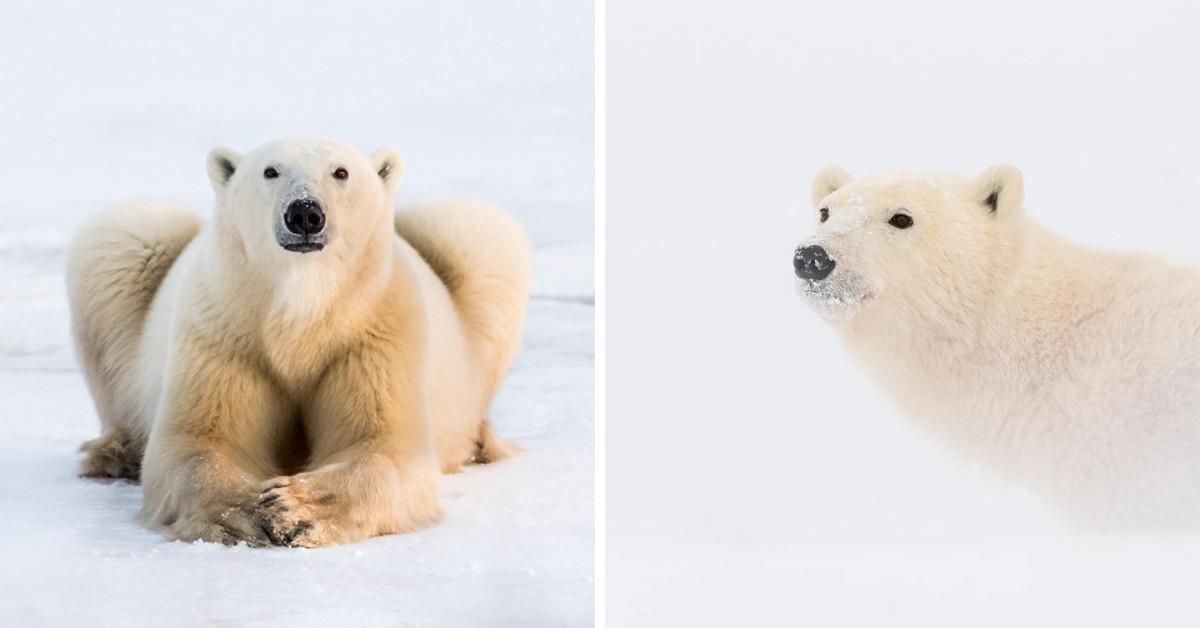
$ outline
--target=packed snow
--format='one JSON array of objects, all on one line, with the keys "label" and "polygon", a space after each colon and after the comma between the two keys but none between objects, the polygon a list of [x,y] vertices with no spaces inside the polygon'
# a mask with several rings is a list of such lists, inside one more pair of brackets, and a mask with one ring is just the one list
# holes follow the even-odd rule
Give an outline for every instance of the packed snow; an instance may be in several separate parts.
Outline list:
[{"label": "packed snow", "polygon": [[[284,2],[244,3],[221,1],[186,7],[131,0],[101,5],[49,2],[6,6],[0,28],[0,286],[0,465],[0,625],[475,626],[590,625],[594,610],[593,11],[589,3],[521,2],[501,6],[479,1],[413,4]],[[424,531],[322,550],[262,549],[168,542],[133,521],[142,497],[136,484],[78,479],[78,444],[99,434],[99,424],[70,344],[63,274],[64,253],[74,229],[89,213],[111,204],[142,199],[176,201],[211,212],[212,196],[203,161],[209,149],[222,143],[243,151],[282,136],[330,136],[367,151],[391,145],[407,159],[398,205],[452,195],[480,197],[508,208],[526,226],[535,246],[535,280],[521,352],[492,409],[491,418],[502,435],[525,448],[517,458],[443,478],[444,523]]]}]

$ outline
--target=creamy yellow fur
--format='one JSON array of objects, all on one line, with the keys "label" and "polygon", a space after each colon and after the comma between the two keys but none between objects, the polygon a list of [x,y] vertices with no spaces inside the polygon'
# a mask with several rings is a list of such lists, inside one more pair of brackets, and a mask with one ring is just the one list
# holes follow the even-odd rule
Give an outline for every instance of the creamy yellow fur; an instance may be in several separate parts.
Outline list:
[{"label": "creamy yellow fur", "polygon": [[[144,487],[143,521],[173,539],[313,546],[352,542],[376,535],[410,531],[439,520],[438,477],[468,462],[492,462],[517,449],[498,437],[486,419],[488,407],[515,354],[530,283],[531,252],[523,230],[507,215],[484,202],[461,200],[430,203],[394,214],[390,207],[403,167],[396,153],[386,148],[368,157],[343,144],[327,140],[279,140],[241,156],[227,147],[213,150],[208,161],[218,205],[210,224],[184,208],[147,205],[119,207],[101,214],[82,229],[69,253],[68,282],[76,344],[103,425],[102,437],[86,444],[85,476],[141,477]],[[274,239],[284,207],[295,198],[315,198],[324,206],[330,240],[322,251],[302,254],[285,250]],[[350,173],[344,181],[331,176],[339,166]],[[275,168],[281,176],[264,178],[266,167]]]}]

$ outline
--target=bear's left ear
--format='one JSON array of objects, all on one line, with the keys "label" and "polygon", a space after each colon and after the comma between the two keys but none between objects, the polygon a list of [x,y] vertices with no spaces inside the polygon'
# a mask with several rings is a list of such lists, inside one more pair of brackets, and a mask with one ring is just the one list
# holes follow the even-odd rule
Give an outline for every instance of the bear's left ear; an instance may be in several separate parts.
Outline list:
[{"label": "bear's left ear", "polygon": [[834,165],[823,168],[814,178],[811,188],[811,201],[814,207],[823,199],[854,179],[844,168]]},{"label": "bear's left ear", "polygon": [[1023,181],[1021,173],[1017,168],[1010,165],[995,165],[982,172],[974,181],[974,194],[976,201],[990,213],[999,216],[1008,216],[1020,209],[1023,202]]},{"label": "bear's left ear", "polygon": [[376,173],[380,178],[389,194],[394,194],[402,177],[404,166],[403,159],[396,150],[389,148],[382,148],[370,154],[370,160]]}]

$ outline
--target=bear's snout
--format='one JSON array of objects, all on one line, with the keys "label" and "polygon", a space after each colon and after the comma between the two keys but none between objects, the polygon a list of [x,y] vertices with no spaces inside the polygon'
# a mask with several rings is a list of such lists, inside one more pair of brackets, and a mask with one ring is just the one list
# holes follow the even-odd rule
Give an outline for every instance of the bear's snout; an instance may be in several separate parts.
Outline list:
[{"label": "bear's snout", "polygon": [[287,206],[284,217],[285,227],[291,232],[298,235],[314,235],[321,232],[325,224],[325,215],[318,201],[306,198],[293,201]]},{"label": "bear's snout", "polygon": [[812,245],[796,249],[793,262],[795,273],[799,278],[810,280],[824,280],[833,270],[836,263],[821,246]]}]

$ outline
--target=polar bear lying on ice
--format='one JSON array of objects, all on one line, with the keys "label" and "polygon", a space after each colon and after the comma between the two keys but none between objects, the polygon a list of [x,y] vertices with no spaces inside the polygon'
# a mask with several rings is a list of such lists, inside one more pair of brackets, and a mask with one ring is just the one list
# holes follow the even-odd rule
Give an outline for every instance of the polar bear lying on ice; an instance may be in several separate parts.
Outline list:
[{"label": "polar bear lying on ice", "polygon": [[367,156],[343,143],[315,138],[274,141],[244,155],[223,147],[211,151],[207,165],[218,203],[209,223],[187,208],[133,204],[102,213],[83,226],[69,251],[67,279],[76,347],[102,423],[102,436],[85,444],[84,476],[140,478],[145,489],[141,520],[173,539],[311,547],[359,541],[371,536],[415,530],[439,520],[438,477],[469,462],[489,463],[515,452],[486,421],[488,407],[517,350],[531,275],[531,248],[525,233],[511,217],[486,203],[465,200],[430,203],[393,213],[393,200],[403,170],[400,156],[389,148]]}]

